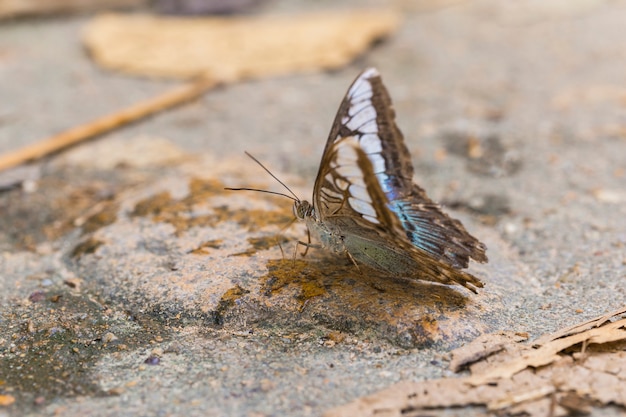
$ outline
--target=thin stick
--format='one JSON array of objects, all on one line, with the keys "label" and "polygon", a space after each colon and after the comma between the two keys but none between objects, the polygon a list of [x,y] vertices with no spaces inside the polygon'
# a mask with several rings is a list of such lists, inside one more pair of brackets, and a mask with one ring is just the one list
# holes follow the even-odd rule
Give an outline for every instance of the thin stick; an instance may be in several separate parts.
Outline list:
[{"label": "thin stick", "polygon": [[215,81],[201,80],[180,87],[117,112],[101,117],[90,122],[73,128],[33,144],[0,156],[0,171],[8,169],[30,161],[36,160],[65,148],[132,122],[199,97],[206,91],[216,85]]}]

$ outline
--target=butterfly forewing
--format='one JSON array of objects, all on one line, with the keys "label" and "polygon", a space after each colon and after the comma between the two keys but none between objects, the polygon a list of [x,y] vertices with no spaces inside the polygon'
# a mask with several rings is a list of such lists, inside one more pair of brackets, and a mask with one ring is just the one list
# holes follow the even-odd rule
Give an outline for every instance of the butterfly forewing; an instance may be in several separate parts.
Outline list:
[{"label": "butterfly forewing", "polygon": [[[337,187],[330,181],[324,181],[332,167],[330,163],[343,146],[359,146],[370,158],[376,175],[383,190],[392,199],[401,196],[402,191],[411,187],[413,171],[409,153],[401,134],[394,121],[395,115],[388,92],[383,85],[378,71],[374,68],[369,68],[360,74],[349,89],[341,104],[332,127],[324,152],[314,190],[314,203],[321,207],[315,199],[323,187]],[[354,168],[351,164],[343,168],[349,170]],[[337,175],[336,170],[330,174]]]},{"label": "butterfly forewing", "polygon": [[389,95],[376,69],[370,68],[360,74],[350,88],[341,104],[326,145],[315,184],[313,200],[317,218],[330,232],[339,234],[352,258],[390,272],[414,275],[413,271],[394,270],[394,264],[400,269],[412,267],[419,269],[425,279],[448,283],[453,280],[464,285],[469,281],[475,286],[481,283],[475,278],[454,269],[467,267],[470,257],[481,262],[486,262],[485,247],[465,230],[461,223],[445,215],[437,205],[429,199],[421,188],[412,182],[413,170],[410,155],[395,121],[395,115]]}]

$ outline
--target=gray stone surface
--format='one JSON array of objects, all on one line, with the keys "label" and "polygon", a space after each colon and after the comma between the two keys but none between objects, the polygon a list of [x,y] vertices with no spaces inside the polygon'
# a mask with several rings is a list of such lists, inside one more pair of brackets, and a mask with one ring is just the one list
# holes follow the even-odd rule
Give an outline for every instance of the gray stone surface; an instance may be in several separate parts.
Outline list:
[{"label": "gray stone surface", "polygon": [[[485,0],[438,7],[438,2],[396,3],[406,16],[401,31],[348,68],[338,72],[243,83],[207,93],[201,100],[123,129],[59,155],[28,171],[23,187],[0,193],[0,393],[15,396],[15,404],[0,408],[0,415],[217,415],[248,416],[313,415],[400,380],[446,376],[447,351],[478,334],[501,329],[529,332],[531,338],[618,308],[626,301],[626,135],[624,131],[626,42],[623,35],[624,1],[501,2]],[[456,288],[411,283],[358,273],[344,260],[316,251],[292,262],[293,241],[304,237],[302,225],[286,230],[284,242],[276,236],[291,218],[290,201],[260,194],[223,192],[223,184],[279,188],[241,153],[252,151],[302,197],[308,197],[330,124],[343,93],[360,68],[377,65],[395,102],[399,123],[414,158],[417,182],[488,246],[489,263],[470,268],[487,284],[478,296]],[[122,77],[95,68],[81,49],[79,35],[86,16],[48,20],[26,20],[0,25],[0,151],[5,152],[161,92],[175,83]],[[276,2],[266,10],[304,11],[307,3]],[[285,256],[274,243],[281,240]]]}]

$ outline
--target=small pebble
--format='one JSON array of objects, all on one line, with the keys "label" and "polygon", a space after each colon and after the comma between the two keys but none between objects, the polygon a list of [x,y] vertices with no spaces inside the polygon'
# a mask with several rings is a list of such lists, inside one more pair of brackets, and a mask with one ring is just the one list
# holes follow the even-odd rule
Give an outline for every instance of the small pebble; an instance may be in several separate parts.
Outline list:
[{"label": "small pebble", "polygon": [[30,302],[39,302],[45,300],[45,292],[40,290],[37,290],[30,294],[29,298],[28,298]]},{"label": "small pebble", "polygon": [[160,358],[156,356],[149,356],[144,362],[145,364],[152,365],[156,365],[160,364]]},{"label": "small pebble", "polygon": [[114,333],[108,332],[102,337],[102,341],[105,343],[109,343],[119,339],[118,338],[118,337],[113,334]]},{"label": "small pebble", "polygon": [[505,233],[509,235],[513,234],[517,232],[517,225],[511,222],[507,222],[506,224],[505,222],[504,229]]},{"label": "small pebble", "polygon": [[38,185],[37,181],[29,180],[27,180],[22,183],[22,188],[25,193],[32,193],[36,191],[38,187]]},{"label": "small pebble", "polygon": [[81,279],[77,278],[71,278],[64,280],[64,284],[71,288],[76,289],[80,289],[80,285],[82,281]]},{"label": "small pebble", "polygon": [[108,393],[110,395],[120,395],[124,393],[125,391],[126,390],[122,387],[117,387],[109,390]]},{"label": "small pebble", "polygon": [[267,392],[274,388],[275,386],[274,382],[268,379],[262,379],[260,382],[260,387],[261,391],[266,392]]}]

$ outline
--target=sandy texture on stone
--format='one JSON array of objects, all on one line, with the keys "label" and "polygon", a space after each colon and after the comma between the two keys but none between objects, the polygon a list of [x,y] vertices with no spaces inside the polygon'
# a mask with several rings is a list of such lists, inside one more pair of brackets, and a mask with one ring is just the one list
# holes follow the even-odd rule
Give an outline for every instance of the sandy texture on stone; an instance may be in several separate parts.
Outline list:
[{"label": "sandy texture on stone", "polygon": [[[342,71],[251,82],[212,91],[201,100],[105,136],[43,163],[0,193],[0,396],[0,415],[124,416],[141,414],[262,416],[283,415],[317,415],[401,381],[414,382],[448,376],[449,351],[483,334],[504,330],[527,335],[530,340],[620,308],[626,297],[626,274],[624,90],[626,43],[622,35],[626,10],[620,2],[580,1],[545,3],[532,1],[515,6],[488,0],[397,5],[404,22],[397,35]],[[317,250],[292,262],[293,240],[306,239],[302,225],[280,232],[291,218],[291,201],[260,194],[223,192],[223,185],[280,188],[242,153],[246,149],[263,161],[303,198],[309,198],[321,153],[337,107],[352,78],[367,65],[379,69],[395,103],[397,119],[413,157],[416,181],[488,247],[489,264],[470,267],[487,285],[476,297],[464,290],[358,274],[348,261]],[[117,76],[95,69],[81,47],[80,32],[88,18],[64,18],[14,23],[0,26],[0,91],[0,151],[7,151],[162,92],[170,83]],[[311,11],[309,2],[276,2],[267,6],[273,12]],[[610,406],[591,409],[592,415],[619,415],[623,410]],[[484,409],[465,407],[463,415],[484,415]]]}]

